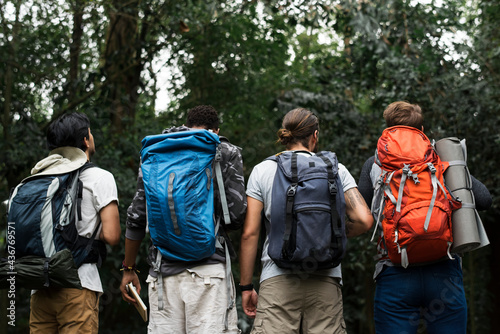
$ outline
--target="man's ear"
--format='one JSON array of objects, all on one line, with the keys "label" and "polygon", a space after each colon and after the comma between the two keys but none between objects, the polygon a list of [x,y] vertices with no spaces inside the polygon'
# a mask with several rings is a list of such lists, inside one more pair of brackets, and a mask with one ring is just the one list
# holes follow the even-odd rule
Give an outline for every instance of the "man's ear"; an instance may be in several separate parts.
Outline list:
[{"label": "man's ear", "polygon": [[86,148],[86,152],[90,147],[90,141],[91,133],[90,128],[88,128],[88,132],[87,137],[84,137],[84,143]]},{"label": "man's ear", "polygon": [[221,128],[217,128],[214,132],[215,134],[219,135],[220,129]]},{"label": "man's ear", "polygon": [[318,135],[319,133],[317,129],[310,137],[308,145],[309,146],[308,149],[309,151],[314,152],[314,148],[317,146],[318,140]]}]

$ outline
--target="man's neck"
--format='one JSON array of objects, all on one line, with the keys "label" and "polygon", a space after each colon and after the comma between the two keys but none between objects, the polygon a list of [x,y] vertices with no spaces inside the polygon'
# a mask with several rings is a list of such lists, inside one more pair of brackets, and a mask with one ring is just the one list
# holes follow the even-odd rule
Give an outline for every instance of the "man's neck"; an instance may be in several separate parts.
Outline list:
[{"label": "man's neck", "polygon": [[206,127],[200,126],[193,126],[190,128],[194,129],[198,129],[207,130],[213,132],[218,135],[219,133],[219,129],[213,130],[215,129],[207,129]]},{"label": "man's neck", "polygon": [[310,149],[306,147],[301,144],[297,144],[293,145],[286,149],[289,151],[304,151],[311,152],[311,150]]}]

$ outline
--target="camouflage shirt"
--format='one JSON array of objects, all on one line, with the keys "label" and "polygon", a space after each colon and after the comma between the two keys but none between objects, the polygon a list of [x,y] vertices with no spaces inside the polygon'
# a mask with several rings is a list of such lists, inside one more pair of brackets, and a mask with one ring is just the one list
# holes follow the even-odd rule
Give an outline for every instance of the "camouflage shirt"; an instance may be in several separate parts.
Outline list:
[{"label": "camouflage shirt", "polygon": [[[231,223],[226,229],[239,229],[243,224],[246,212],[246,200],[242,158],[240,148],[231,144],[227,138],[220,136],[222,157],[221,166]],[[141,240],[145,237],[147,224],[146,217],[146,203],[144,186],[141,169],[139,167],[136,192],[132,202],[127,210],[126,231],[125,235],[127,239],[136,240]],[[198,265],[225,262],[225,253],[219,250],[209,258],[205,260],[194,262],[175,262],[162,259],[161,270],[162,275],[169,276],[179,273],[186,269],[192,268]],[[222,207],[219,194],[218,187],[214,187],[215,203],[215,218],[220,220],[223,227]],[[148,263],[151,265],[156,257],[157,250],[150,241]],[[166,133],[191,130],[188,127],[182,126],[165,129],[162,133]],[[152,268],[150,268],[150,275],[156,276]],[[224,229],[220,233],[225,234]]]}]

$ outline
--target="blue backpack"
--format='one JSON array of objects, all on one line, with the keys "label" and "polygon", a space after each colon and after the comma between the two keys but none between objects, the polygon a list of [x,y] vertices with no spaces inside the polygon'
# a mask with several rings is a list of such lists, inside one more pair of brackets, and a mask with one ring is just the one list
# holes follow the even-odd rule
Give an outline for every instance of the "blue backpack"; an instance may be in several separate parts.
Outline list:
[{"label": "blue backpack", "polygon": [[[141,158],[142,162],[141,167],[146,198],[148,227],[153,244],[158,250],[153,267],[158,276],[158,290],[162,290],[162,274],[160,269],[162,257],[172,261],[198,261],[208,258],[215,253],[216,248],[225,249],[227,292],[227,309],[224,322],[226,330],[229,311],[234,307],[234,296],[232,288],[231,263],[227,242],[219,234],[220,221],[215,221],[214,192],[213,178],[215,172],[225,227],[231,223],[220,163],[222,156],[219,136],[205,129],[173,132],[145,137],[142,142]],[[163,295],[158,293],[158,309],[163,311]]]},{"label": "blue backpack", "polygon": [[[21,286],[35,289],[52,286],[65,287],[81,287],[76,270],[82,263],[97,263],[99,267],[106,255],[106,249],[104,243],[95,239],[100,223],[97,226],[91,238],[82,237],[78,233],[75,223],[81,219],[81,206],[83,185],[79,178],[80,172],[94,165],[88,163],[78,169],[64,174],[52,175],[34,175],[24,180],[13,190],[9,200],[8,209],[8,235],[15,235],[15,239],[9,240],[8,245],[8,254],[15,254],[16,260],[1,264],[0,274],[3,285],[5,270],[9,269],[13,272],[17,272],[17,280]],[[60,274],[68,276],[72,275],[75,279],[71,281],[66,280],[62,277],[56,277]],[[18,270],[12,270],[15,266]]]},{"label": "blue backpack", "polygon": [[[218,135],[205,130],[192,130],[175,132],[145,137],[142,142],[141,156],[142,162],[141,166],[147,205],[147,217],[149,230],[154,245],[166,259],[176,261],[198,261],[209,257],[215,253],[219,223],[214,223],[214,205],[213,162],[216,170],[219,189],[224,190],[220,173],[220,166],[219,162],[221,158],[219,147],[220,141]],[[223,191],[221,191],[221,201],[227,213],[227,205]],[[230,224],[229,215],[224,214],[225,223]]]},{"label": "blue backpack", "polygon": [[338,172],[338,162],[335,153],[324,151],[310,156],[306,156],[293,151],[286,151],[267,159],[278,162],[272,189],[272,202],[268,252],[270,257],[279,267],[309,272],[336,267],[341,261],[344,255],[347,241],[345,231],[345,201],[342,184]]}]

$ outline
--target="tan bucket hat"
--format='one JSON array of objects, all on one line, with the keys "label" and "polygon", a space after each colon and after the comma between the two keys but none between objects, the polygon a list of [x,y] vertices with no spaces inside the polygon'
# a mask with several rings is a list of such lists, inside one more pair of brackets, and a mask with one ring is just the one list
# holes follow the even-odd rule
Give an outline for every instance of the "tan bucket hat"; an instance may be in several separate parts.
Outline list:
[{"label": "tan bucket hat", "polygon": [[87,155],[81,149],[74,147],[61,147],[51,151],[48,156],[40,161],[32,168],[31,172],[32,176],[45,175],[55,175],[67,173],[82,167],[87,161]]}]

